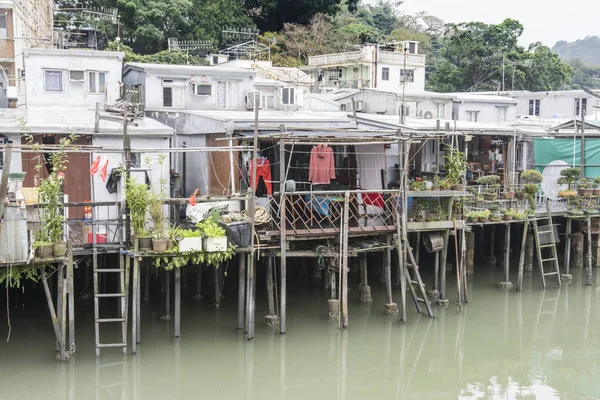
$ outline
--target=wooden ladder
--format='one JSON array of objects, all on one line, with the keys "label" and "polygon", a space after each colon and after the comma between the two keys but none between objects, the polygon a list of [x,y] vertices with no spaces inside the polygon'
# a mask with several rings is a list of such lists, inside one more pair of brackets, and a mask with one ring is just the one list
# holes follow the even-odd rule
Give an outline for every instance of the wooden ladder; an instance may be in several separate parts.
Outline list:
[{"label": "wooden ladder", "polygon": [[539,308],[537,314],[536,320],[532,337],[533,342],[532,347],[536,345],[548,345],[553,327],[555,327],[555,322],[561,291],[560,289],[557,291],[553,290],[551,291],[552,295],[548,297],[549,292],[545,289],[541,295]]},{"label": "wooden ladder", "polygon": [[430,302],[427,295],[424,284],[419,271],[419,267],[416,261],[411,247],[406,240],[404,246],[408,256],[407,262],[405,265],[406,276],[409,288],[418,313],[422,313],[421,304],[425,304],[426,310],[429,317],[434,317]]},{"label": "wooden ladder", "polygon": [[[120,264],[118,269],[112,268],[108,268],[98,269],[97,249],[94,245],[93,252],[93,266],[94,288],[94,303],[95,325],[96,356],[99,356],[101,348],[122,348],[123,354],[127,354],[127,304],[126,271],[123,257],[120,250]],[[107,323],[121,323],[121,342],[117,343],[102,343],[100,339],[100,324]],[[100,313],[100,299],[106,299],[109,298],[120,298],[119,316],[112,318],[101,318]],[[111,274],[118,274],[119,282],[120,292],[116,293],[100,293],[99,288],[99,283],[98,274],[103,274],[104,279]]]},{"label": "wooden ladder", "polygon": [[[537,252],[537,256],[543,288],[546,288],[546,277],[551,276],[556,276],[558,286],[561,287],[561,279],[556,246],[556,240],[554,228],[555,225],[551,215],[549,203],[547,201],[546,206],[546,216],[541,218],[534,217],[532,221],[534,229],[534,234]],[[540,235],[549,235],[550,237],[550,243],[545,244],[541,244],[541,240]],[[551,263],[551,272],[545,272],[544,263]],[[546,221],[546,224],[538,226],[538,221]],[[548,249],[550,254],[549,256],[542,255],[544,252],[548,253]]]}]

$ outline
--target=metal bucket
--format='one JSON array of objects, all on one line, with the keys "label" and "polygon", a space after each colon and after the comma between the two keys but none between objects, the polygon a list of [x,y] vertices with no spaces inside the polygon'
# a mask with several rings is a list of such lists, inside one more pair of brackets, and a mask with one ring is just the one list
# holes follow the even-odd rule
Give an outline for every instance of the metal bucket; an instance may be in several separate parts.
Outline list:
[{"label": "metal bucket", "polygon": [[443,238],[441,234],[437,233],[431,233],[423,235],[423,241],[425,248],[428,253],[433,253],[439,251],[443,249]]}]

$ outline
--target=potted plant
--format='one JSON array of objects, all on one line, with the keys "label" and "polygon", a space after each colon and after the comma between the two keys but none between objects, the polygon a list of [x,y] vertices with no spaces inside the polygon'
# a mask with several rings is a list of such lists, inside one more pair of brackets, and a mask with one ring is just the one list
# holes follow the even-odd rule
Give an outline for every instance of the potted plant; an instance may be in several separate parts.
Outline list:
[{"label": "potted plant", "polygon": [[486,210],[479,211],[478,214],[477,213],[480,222],[487,222],[490,216],[490,212],[487,208]]},{"label": "potted plant", "polygon": [[125,190],[125,196],[126,202],[129,208],[129,212],[133,234],[138,240],[138,250],[145,251],[152,249],[152,239],[146,228],[146,217],[149,200],[149,193],[146,184],[137,182],[134,178],[130,177],[126,179]]},{"label": "potted plant", "polygon": [[419,203],[416,206],[416,210],[415,221],[418,222],[425,222],[426,220],[426,213],[423,205]]},{"label": "potted plant", "polygon": [[433,186],[433,182],[428,180],[426,180],[422,183],[424,183],[424,190],[428,191],[432,190]]},{"label": "potted plant", "polygon": [[35,252],[35,256],[40,259],[47,259],[52,258],[53,254],[53,243],[49,240],[47,236],[42,229],[35,233],[35,239],[33,245]]},{"label": "potted plant", "polygon": [[[150,189],[148,195],[148,212],[152,221],[152,228],[151,232],[152,240],[152,250],[160,253],[166,251],[168,244],[168,228],[164,211],[164,201],[167,197],[165,187],[168,181],[161,176],[157,186]],[[145,158],[145,164],[149,167],[158,166],[162,173],[162,166],[167,156],[161,153],[154,162],[149,158]]]},{"label": "potted plant", "polygon": [[464,203],[462,199],[460,200],[458,200],[453,203],[454,217],[457,220],[462,220],[463,203]]},{"label": "potted plant", "polygon": [[447,175],[447,179],[453,186],[454,190],[465,191],[465,175],[467,167],[466,157],[465,153],[460,151],[452,146],[447,145],[445,149],[446,153],[445,158],[446,161],[445,168]]},{"label": "potted plant", "polygon": [[485,185],[486,189],[484,193],[484,199],[488,201],[495,201],[497,197],[497,193],[500,188],[499,180],[500,182],[500,176],[496,175],[486,175],[478,178],[476,182],[481,185]]},{"label": "potted plant", "polygon": [[515,196],[515,192],[511,190],[509,191],[505,191],[504,194],[505,199],[513,199]]},{"label": "potted plant", "polygon": [[212,213],[209,217],[197,224],[198,229],[201,233],[203,238],[203,247],[208,252],[218,252],[227,250],[227,238],[225,229],[219,225],[219,216]]},{"label": "potted plant", "polygon": [[440,190],[446,191],[451,189],[452,187],[452,185],[447,179],[440,182]]},{"label": "potted plant", "polygon": [[440,179],[438,174],[436,174],[433,179],[432,184],[432,190],[440,190],[441,188],[441,179]]},{"label": "potted plant", "polygon": [[594,188],[593,195],[598,196],[600,195],[600,177],[596,177],[594,180]]},{"label": "potted plant", "polygon": [[478,222],[478,215],[477,211],[468,211],[464,213],[466,214],[465,215],[468,221],[468,222],[473,223]]},{"label": "potted plant", "polygon": [[586,178],[582,178],[579,183],[578,186],[578,194],[581,196],[592,196],[594,191],[592,187],[592,183],[587,180]]},{"label": "potted plant", "polygon": [[574,189],[575,182],[576,184],[580,178],[581,174],[581,170],[578,168],[566,168],[560,171],[561,178],[557,179],[557,183],[561,185],[567,185],[567,190],[562,190],[558,192],[559,196],[564,197],[572,197],[577,195],[577,193]]},{"label": "potted plant", "polygon": [[500,222],[503,218],[503,214],[497,211],[497,212],[490,213],[490,220],[493,222]]},{"label": "potted plant", "polygon": [[533,183],[538,184],[542,183],[543,179],[543,177],[541,173],[535,170],[527,170],[522,172],[520,176],[523,183]]},{"label": "potted plant", "polygon": [[513,220],[513,219],[515,215],[515,210],[512,208],[511,208],[507,210],[504,210],[503,215],[504,213],[504,220],[509,221]]},{"label": "potted plant", "polygon": [[415,191],[421,191],[425,190],[425,182],[420,179],[422,178],[417,178],[411,182],[410,185],[410,190]]}]

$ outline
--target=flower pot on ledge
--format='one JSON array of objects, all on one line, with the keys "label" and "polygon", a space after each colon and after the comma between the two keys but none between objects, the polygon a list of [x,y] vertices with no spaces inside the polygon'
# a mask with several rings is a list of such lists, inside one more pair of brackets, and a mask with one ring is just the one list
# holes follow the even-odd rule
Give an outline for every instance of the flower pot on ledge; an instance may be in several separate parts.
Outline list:
[{"label": "flower pot on ledge", "polygon": [[62,242],[58,243],[54,243],[53,246],[53,254],[55,258],[61,258],[66,256],[67,250],[67,246],[65,242]]},{"label": "flower pot on ledge", "polygon": [[168,241],[167,237],[163,239],[151,239],[152,245],[152,250],[155,252],[162,253],[166,251],[167,249]]}]

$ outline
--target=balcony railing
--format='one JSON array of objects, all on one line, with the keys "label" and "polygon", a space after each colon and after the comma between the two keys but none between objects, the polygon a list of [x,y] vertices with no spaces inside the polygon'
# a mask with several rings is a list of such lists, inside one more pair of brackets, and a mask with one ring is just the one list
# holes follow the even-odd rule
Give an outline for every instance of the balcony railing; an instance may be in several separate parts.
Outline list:
[{"label": "balcony railing", "polygon": [[356,63],[360,62],[369,61],[362,51],[355,51],[351,52],[337,53],[321,55],[313,56],[309,57],[309,66],[340,65],[338,64]]},{"label": "balcony railing", "polygon": [[[404,54],[400,52],[396,52],[380,51],[379,54],[379,61],[382,62],[396,64],[404,64]],[[425,67],[425,55],[417,54],[406,54],[406,62],[407,66]]]}]

